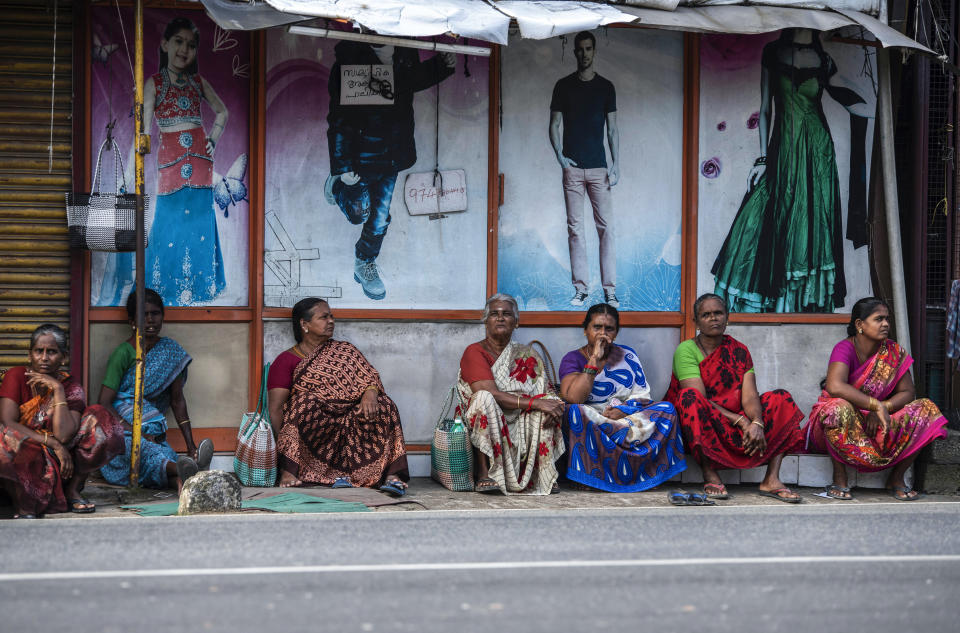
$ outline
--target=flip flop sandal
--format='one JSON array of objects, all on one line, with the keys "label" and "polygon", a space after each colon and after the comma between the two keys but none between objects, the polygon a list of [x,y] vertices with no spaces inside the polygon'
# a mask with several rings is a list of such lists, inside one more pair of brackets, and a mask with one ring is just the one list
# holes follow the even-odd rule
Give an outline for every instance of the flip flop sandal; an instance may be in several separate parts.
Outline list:
[{"label": "flip flop sandal", "polygon": [[671,504],[679,506],[716,506],[715,502],[702,493],[691,493],[681,490],[675,490],[668,493],[668,499]]},{"label": "flip flop sandal", "polygon": [[338,477],[334,482],[331,487],[335,489],[350,488],[354,487],[350,481],[349,477]]},{"label": "flip flop sandal", "polygon": [[[707,498],[717,500],[725,500],[729,498],[729,493],[723,484],[716,484],[708,483],[703,485],[703,493]],[[711,492],[712,489],[716,492]]]},{"label": "flip flop sandal", "polygon": [[[93,513],[96,511],[96,506],[88,500],[82,497],[67,500],[72,513],[82,514]],[[79,507],[84,506],[86,507]]]},{"label": "flip flop sandal", "polygon": [[500,492],[498,484],[492,478],[483,478],[478,481],[475,487],[475,491],[479,493],[486,494]]},{"label": "flip flop sandal", "polygon": [[400,481],[391,480],[384,483],[381,487],[380,485],[379,490],[388,494],[394,497],[401,497],[405,495],[406,489]]},{"label": "flip flop sandal", "polygon": [[914,496],[909,496],[914,490],[909,487],[896,486],[887,489],[890,495],[897,500],[907,502],[918,500],[923,495],[919,493]]},{"label": "flip flop sandal", "polygon": [[851,488],[847,487],[842,487],[831,484],[825,487],[825,491],[828,497],[832,499],[844,501],[850,501],[854,499],[851,493]]},{"label": "flip flop sandal", "polygon": [[14,519],[39,519],[38,515],[32,514],[17,514],[12,517]]},{"label": "flip flop sandal", "polygon": [[199,470],[197,463],[191,457],[183,455],[179,457],[177,461],[177,470],[178,476],[181,482],[184,483],[191,477],[197,474]]},{"label": "flip flop sandal", "polygon": [[209,438],[205,438],[198,446],[196,462],[199,470],[203,471],[208,470],[213,457],[214,449],[213,443]]},{"label": "flip flop sandal", "polygon": [[785,503],[790,503],[792,504],[801,503],[802,500],[799,496],[793,497],[782,496],[784,492],[788,493],[793,492],[786,488],[781,488],[770,491],[759,490],[758,493],[760,496],[769,497]]}]

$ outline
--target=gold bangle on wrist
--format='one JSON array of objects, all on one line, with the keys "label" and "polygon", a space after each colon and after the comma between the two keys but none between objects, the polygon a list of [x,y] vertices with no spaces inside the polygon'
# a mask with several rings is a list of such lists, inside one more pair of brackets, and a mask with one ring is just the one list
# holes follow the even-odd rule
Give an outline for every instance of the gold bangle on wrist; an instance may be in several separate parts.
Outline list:
[{"label": "gold bangle on wrist", "polygon": [[869,397],[868,408],[871,412],[876,412],[879,406],[877,399],[873,397]]},{"label": "gold bangle on wrist", "polygon": [[516,408],[518,411],[521,407],[521,395],[519,394],[517,394],[517,403]]},{"label": "gold bangle on wrist", "polygon": [[63,401],[60,402],[52,403],[51,408],[54,408],[58,406],[67,406],[67,403]]},{"label": "gold bangle on wrist", "polygon": [[759,426],[762,428],[764,428],[764,426],[763,422],[758,419],[753,419],[755,420],[751,420],[751,424],[754,424]]},{"label": "gold bangle on wrist", "polygon": [[182,426],[187,424],[191,424],[191,421],[188,419],[181,421],[178,420],[177,422],[178,426]]}]

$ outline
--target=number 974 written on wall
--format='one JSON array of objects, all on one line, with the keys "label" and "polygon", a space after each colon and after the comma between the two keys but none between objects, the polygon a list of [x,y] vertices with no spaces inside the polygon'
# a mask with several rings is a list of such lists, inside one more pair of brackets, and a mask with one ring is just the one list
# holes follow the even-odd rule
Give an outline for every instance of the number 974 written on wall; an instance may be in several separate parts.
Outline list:
[{"label": "number 974 written on wall", "polygon": [[411,173],[407,175],[404,186],[404,200],[410,215],[432,215],[465,211],[467,207],[467,194],[465,170],[448,170],[450,171]]}]

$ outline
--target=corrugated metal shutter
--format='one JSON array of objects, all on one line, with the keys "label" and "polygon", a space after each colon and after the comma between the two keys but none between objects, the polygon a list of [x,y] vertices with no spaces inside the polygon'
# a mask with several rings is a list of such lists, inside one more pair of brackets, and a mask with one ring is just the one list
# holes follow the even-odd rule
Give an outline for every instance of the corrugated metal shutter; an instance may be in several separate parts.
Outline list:
[{"label": "corrugated metal shutter", "polygon": [[[70,263],[64,209],[64,194],[71,189],[71,120],[73,23],[72,2],[60,0],[34,1],[0,0],[0,172],[0,367],[23,364],[28,349],[30,332],[40,323],[51,322],[67,328],[69,324]],[[58,2],[56,13],[56,55],[55,94],[51,95],[53,79],[54,2]],[[53,168],[48,170],[51,123],[51,100],[53,104]]]}]

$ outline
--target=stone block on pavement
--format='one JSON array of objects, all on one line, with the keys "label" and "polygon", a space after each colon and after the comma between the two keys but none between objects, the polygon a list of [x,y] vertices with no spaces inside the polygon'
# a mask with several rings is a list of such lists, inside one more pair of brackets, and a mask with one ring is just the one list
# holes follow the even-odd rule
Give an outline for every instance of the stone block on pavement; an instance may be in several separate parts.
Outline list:
[{"label": "stone block on pavement", "polygon": [[956,495],[960,494],[960,466],[955,465],[937,464],[928,464],[926,470],[924,481],[924,491],[931,494],[945,494]]},{"label": "stone block on pavement", "polygon": [[930,459],[931,464],[956,465],[960,465],[960,431],[948,429],[946,438],[935,440],[932,444],[932,449]]},{"label": "stone block on pavement", "polygon": [[187,515],[209,513],[240,512],[241,507],[241,494],[242,490],[239,482],[234,475],[223,471],[212,470],[200,472],[188,479],[184,485],[180,496],[178,514],[182,516]]}]

